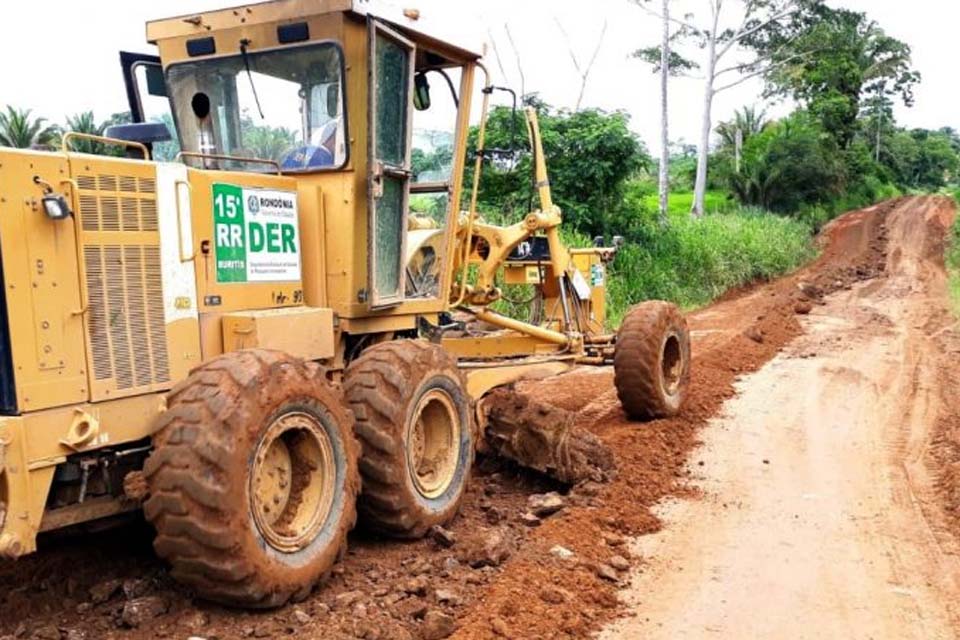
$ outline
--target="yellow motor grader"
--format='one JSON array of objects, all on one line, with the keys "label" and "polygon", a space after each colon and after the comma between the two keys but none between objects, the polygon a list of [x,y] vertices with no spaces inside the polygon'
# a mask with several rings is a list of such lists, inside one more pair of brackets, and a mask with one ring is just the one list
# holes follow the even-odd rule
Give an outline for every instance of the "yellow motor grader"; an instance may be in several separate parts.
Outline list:
[{"label": "yellow motor grader", "polygon": [[[553,204],[535,113],[526,114],[541,207],[510,227],[487,224],[476,211],[487,115],[493,86],[482,62],[482,47],[459,43],[417,11],[366,0],[279,0],[150,22],[146,34],[160,56],[121,55],[134,122],[113,128],[102,138],[67,133],[60,152],[0,150],[0,555],[10,559],[34,552],[41,533],[119,516],[141,509],[156,531],[155,548],[177,578],[208,599],[249,607],[275,607],[309,592],[341,556],[358,515],[368,526],[399,537],[416,537],[456,515],[482,435],[474,405],[492,390],[522,379],[556,375],[577,366],[613,364],[618,393],[627,414],[642,420],[678,412],[689,380],[689,336],[683,316],[669,303],[648,302],[630,311],[617,336],[604,331],[605,248],[567,249],[560,240],[561,211]],[[541,311],[536,322],[524,322],[494,311],[505,283],[536,290]],[[476,145],[467,150],[473,103],[483,102]],[[113,154],[77,153],[79,143]],[[462,184],[474,163],[469,190]]]}]

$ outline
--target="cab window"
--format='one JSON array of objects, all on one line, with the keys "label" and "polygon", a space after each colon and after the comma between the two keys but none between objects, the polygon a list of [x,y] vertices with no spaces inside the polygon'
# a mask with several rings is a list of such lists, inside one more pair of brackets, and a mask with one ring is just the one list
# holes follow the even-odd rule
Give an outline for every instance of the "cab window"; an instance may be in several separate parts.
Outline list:
[{"label": "cab window", "polygon": [[459,103],[459,90],[462,78],[462,69],[456,66],[430,67],[425,65],[418,69],[414,80],[415,108],[413,115],[412,176],[409,219],[406,242],[407,252],[407,269],[406,298],[433,299],[439,297],[444,263],[450,204]]},{"label": "cab window", "polygon": [[331,42],[316,45],[242,54],[224,58],[202,60],[173,65],[166,74],[183,151],[210,156],[229,156],[251,160],[187,159],[191,164],[205,168],[248,171],[269,170],[269,166],[257,166],[256,159],[276,162],[286,172],[306,172],[342,168],[347,160],[347,144],[342,55],[339,47]]}]

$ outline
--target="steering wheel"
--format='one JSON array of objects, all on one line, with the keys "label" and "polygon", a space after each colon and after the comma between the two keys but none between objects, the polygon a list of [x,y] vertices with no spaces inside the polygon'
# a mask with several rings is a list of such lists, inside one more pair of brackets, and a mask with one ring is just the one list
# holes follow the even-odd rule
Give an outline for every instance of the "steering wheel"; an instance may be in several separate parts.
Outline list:
[{"label": "steering wheel", "polygon": [[283,158],[281,162],[281,168],[287,170],[292,170],[329,167],[334,165],[334,159],[329,150],[322,146],[306,145],[294,149],[288,152]]}]

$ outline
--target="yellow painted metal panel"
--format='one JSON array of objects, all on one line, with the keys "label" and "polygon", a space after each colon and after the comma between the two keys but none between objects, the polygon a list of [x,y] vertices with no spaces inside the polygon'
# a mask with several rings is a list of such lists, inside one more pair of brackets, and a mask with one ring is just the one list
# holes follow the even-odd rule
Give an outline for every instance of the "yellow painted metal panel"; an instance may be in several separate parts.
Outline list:
[{"label": "yellow painted metal panel", "polygon": [[326,257],[328,252],[325,247],[326,235],[326,195],[320,186],[302,180],[299,185],[300,197],[300,225],[302,252],[302,272],[304,300],[307,305],[317,307],[328,307],[327,292]]},{"label": "yellow painted metal panel", "polygon": [[268,23],[314,17],[326,13],[347,11],[352,9],[353,0],[279,0],[274,2],[260,3],[207,12],[200,14],[193,14],[148,22],[146,28],[148,42],[155,43],[160,40],[174,38],[205,37],[214,32],[251,25],[255,26]]},{"label": "yellow painted metal panel", "polygon": [[200,312],[223,313],[250,310],[302,306],[304,297],[301,277],[295,281],[271,283],[252,282],[240,283],[218,283],[216,258],[213,190],[214,184],[225,184],[251,189],[268,189],[298,193],[297,182],[294,178],[241,172],[189,170],[194,246],[200,248],[196,259],[198,300]]},{"label": "yellow painted metal panel", "polygon": [[5,467],[0,478],[0,493],[7,502],[8,513],[0,532],[0,556],[26,554],[36,550],[36,537],[41,525],[55,467],[75,451],[62,444],[77,413],[84,412],[98,424],[96,434],[80,450],[90,451],[113,445],[140,440],[151,435],[151,427],[166,405],[162,394],[146,394],[138,396],[93,404],[83,403],[71,406],[37,411],[17,417],[0,417],[0,439],[4,444]]},{"label": "yellow painted metal panel", "polygon": [[467,391],[471,398],[478,400],[495,388],[526,379],[542,379],[554,376],[569,371],[575,366],[573,360],[566,361],[538,362],[497,367],[470,369],[466,370],[467,384]]},{"label": "yellow painted metal panel", "polygon": [[538,339],[534,337],[508,331],[503,331],[479,337],[444,338],[442,342],[443,348],[461,359],[482,359],[506,357],[514,357],[520,355],[533,355],[560,354],[562,350],[558,345]]},{"label": "yellow painted metal panel", "polygon": [[7,302],[18,404],[22,411],[32,411],[86,400],[88,394],[80,295],[78,289],[76,230],[72,219],[52,220],[45,215],[40,200],[44,193],[44,183],[57,192],[69,193],[67,160],[63,155],[3,149],[0,153],[0,239],[6,285]]},{"label": "yellow painted metal panel", "polygon": [[318,360],[332,358],[335,353],[334,330],[334,314],[330,308],[300,308],[257,311],[228,314],[223,317],[223,340],[225,353],[244,349],[259,348],[279,350],[307,360]]},{"label": "yellow painted metal panel", "polygon": [[75,187],[76,217],[80,232],[81,289],[83,293],[91,400],[98,401],[165,389],[172,385],[167,328],[165,321],[159,213],[157,199],[157,171],[154,163],[79,154],[69,154],[70,171]]}]

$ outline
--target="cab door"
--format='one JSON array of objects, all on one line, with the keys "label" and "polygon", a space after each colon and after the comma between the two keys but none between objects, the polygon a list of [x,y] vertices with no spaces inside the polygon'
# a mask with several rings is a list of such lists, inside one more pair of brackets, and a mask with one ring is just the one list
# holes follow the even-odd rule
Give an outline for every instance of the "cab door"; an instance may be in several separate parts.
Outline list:
[{"label": "cab door", "polygon": [[383,308],[401,303],[404,299],[406,239],[411,171],[412,114],[412,94],[415,57],[415,46],[396,32],[373,19],[370,23],[370,150],[368,243],[370,304],[372,308]]}]

